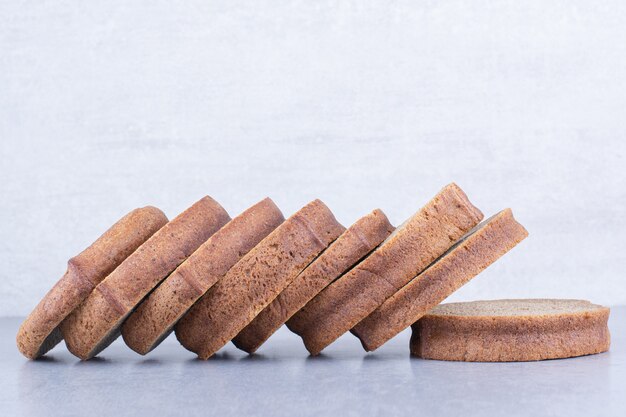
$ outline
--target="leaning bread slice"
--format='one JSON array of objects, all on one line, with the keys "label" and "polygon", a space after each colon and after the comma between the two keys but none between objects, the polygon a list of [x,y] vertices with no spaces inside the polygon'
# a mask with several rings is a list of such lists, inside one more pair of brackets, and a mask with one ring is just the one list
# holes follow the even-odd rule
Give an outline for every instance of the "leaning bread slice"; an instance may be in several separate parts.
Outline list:
[{"label": "leaning bread slice", "polygon": [[411,354],[422,358],[455,361],[501,362],[516,361],[531,361],[574,357],[608,351],[610,344],[610,335],[608,327],[609,308],[581,300],[553,299],[518,299],[514,300],[498,300],[443,304],[436,307],[412,326],[412,335],[410,343]]},{"label": "leaning bread slice", "polygon": [[297,322],[305,317],[306,322],[293,327],[301,330],[300,334],[307,349],[313,355],[319,354],[323,349],[363,319],[443,253],[467,232],[479,223],[483,216],[479,209],[473,206],[460,188],[455,184],[450,184],[444,188],[420,210],[392,233],[379,248],[336,281],[327,287],[298,313],[293,317]]},{"label": "leaning bread slice", "polygon": [[264,238],[283,222],[284,218],[281,212],[271,199],[266,198],[237,216],[214,234],[154,290],[124,322],[121,332],[125,342],[130,348],[141,354],[148,353],[169,335],[175,324],[194,303],[213,285],[226,274],[229,269]]},{"label": "leaning bread slice", "polygon": [[320,253],[341,234],[343,228],[337,221],[330,210],[318,199],[307,205],[288,219],[261,242],[229,270],[227,274],[212,287],[207,292],[178,323],[175,328],[177,338],[183,346],[197,354],[201,358],[206,360],[232,339],[262,310]]},{"label": "leaning bread slice", "polygon": [[62,340],[59,325],[89,294],[98,283],[102,280],[136,249],[158,230],[167,223],[167,217],[157,208],[148,206],[143,208],[135,209],[120,219],[84,251],[69,260],[67,270],[63,276],[44,297],[21,325],[16,338],[18,349],[27,358],[34,359],[43,355]]},{"label": "leaning bread slice", "polygon": [[374,211],[360,219],[343,233],[313,262],[293,280],[289,286],[282,292],[233,339],[233,343],[239,348],[250,353],[254,352],[286,321],[324,288],[374,249],[393,231],[393,227],[380,209]]},{"label": "leaning bread slice", "polygon": [[134,252],[101,282],[77,309],[62,322],[61,329],[68,349],[75,355],[84,360],[91,358],[96,355],[119,336],[121,324],[139,302],[163,279],[190,255],[217,230],[229,220],[228,214],[217,202],[207,196],[200,200],[164,226]]},{"label": "leaning bread slice", "polygon": [[481,224],[457,243],[439,259],[387,300],[351,330],[360,340],[366,352],[374,350],[412,324],[434,307],[527,237],[528,233],[523,226],[515,220],[510,209],[505,209]]}]

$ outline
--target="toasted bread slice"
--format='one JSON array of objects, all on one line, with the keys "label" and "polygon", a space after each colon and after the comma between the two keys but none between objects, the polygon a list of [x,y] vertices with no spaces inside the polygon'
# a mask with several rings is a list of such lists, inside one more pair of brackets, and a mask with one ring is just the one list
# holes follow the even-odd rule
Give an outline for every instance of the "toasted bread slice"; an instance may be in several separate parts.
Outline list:
[{"label": "toasted bread slice", "polygon": [[61,329],[67,346],[71,353],[84,360],[92,358],[114,341],[120,335],[120,327],[123,321],[151,290],[155,287],[214,233],[229,220],[228,214],[217,202],[207,196],[200,200],[164,226],[134,252],[101,282],[77,309],[62,322]]},{"label": "toasted bread slice", "polygon": [[249,324],[233,339],[233,343],[239,348],[250,353],[254,352],[286,321],[324,288],[374,249],[393,231],[393,227],[380,209],[374,211],[360,219],[343,233],[313,262],[304,270]]},{"label": "toasted bread slice", "polygon": [[455,361],[503,362],[508,361],[531,361],[582,356],[607,351],[610,346],[610,333],[607,325],[610,309],[581,300],[549,299],[520,299],[514,300],[498,300],[443,304],[436,307],[411,327],[413,331],[410,343],[411,354],[422,358]]},{"label": "toasted bread slice", "polygon": [[510,209],[506,209],[482,223],[451,248],[440,258],[387,300],[352,329],[352,333],[360,339],[365,350],[370,351],[374,350],[412,324],[455,291],[469,281],[528,236],[526,229],[515,220]]},{"label": "toasted bread slice", "polygon": [[297,327],[307,349],[313,355],[319,354],[323,349],[370,314],[388,298],[401,288],[442,254],[459,239],[482,220],[483,214],[470,203],[463,191],[455,184],[450,184],[443,189],[419,211],[394,231],[375,251],[340,278],[327,287],[303,308],[302,313],[307,319],[306,323]]},{"label": "toasted bread slice", "polygon": [[264,238],[283,222],[284,218],[281,212],[271,199],[267,198],[248,209],[228,223],[214,234],[156,288],[139,306],[123,324],[121,332],[125,342],[130,348],[141,354],[145,354],[153,349],[170,334],[175,324],[208,289],[227,273],[229,269]]},{"label": "toasted bread slice", "polygon": [[314,200],[284,222],[232,267],[189,311],[178,323],[175,328],[177,338],[184,347],[195,353],[202,359],[207,359],[232,339],[286,287],[321,252],[342,233],[343,227],[338,223],[330,210],[320,200]]},{"label": "toasted bread slice", "polygon": [[167,217],[157,208],[149,206],[133,210],[119,220],[85,250],[68,261],[68,268],[64,275],[44,297],[21,325],[16,338],[18,348],[23,355],[31,359],[35,359],[45,354],[62,340],[62,336],[59,325],[91,292],[94,288],[100,282],[134,251],[158,230],[167,223]]}]

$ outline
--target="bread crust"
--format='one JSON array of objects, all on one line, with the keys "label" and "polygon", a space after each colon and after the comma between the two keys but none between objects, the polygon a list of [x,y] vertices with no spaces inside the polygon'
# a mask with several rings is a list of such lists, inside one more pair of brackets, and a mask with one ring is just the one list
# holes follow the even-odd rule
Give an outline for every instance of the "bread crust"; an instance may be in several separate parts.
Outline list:
[{"label": "bread crust", "polygon": [[451,294],[486,268],[528,236],[526,229],[516,221],[510,209],[505,209],[484,222],[463,238],[435,262],[382,304],[352,329],[352,333],[358,337],[366,351],[373,351],[416,321]]},{"label": "bread crust", "polygon": [[226,275],[213,286],[189,311],[178,323],[175,327],[176,336],[182,345],[202,359],[207,359],[232,339],[287,286],[312,260],[342,233],[343,227],[339,224],[330,210],[318,199],[307,205],[283,223],[231,268]]},{"label": "bread crust", "polygon": [[30,359],[35,359],[45,354],[63,339],[59,327],[60,323],[88,296],[97,284],[101,281],[125,259],[158,230],[167,223],[167,217],[157,208],[148,206],[133,210],[120,219],[88,247],[79,254],[69,260],[67,270],[63,276],[43,298],[19,328],[16,339],[18,348],[23,355]]},{"label": "bread crust", "polygon": [[[549,314],[532,312],[532,305],[524,315],[507,315],[500,312],[495,315],[457,315],[452,311],[446,315],[437,314],[437,309],[471,305],[473,303],[457,303],[445,304],[436,308],[413,325],[410,346],[411,354],[422,358],[453,361],[503,362],[514,361],[534,361],[548,359],[566,358],[605,352],[610,348],[610,335],[608,327],[609,308],[592,304],[587,301],[577,300],[493,300],[476,302],[488,307],[490,303],[549,302],[562,304],[561,310]],[[585,303],[573,309],[573,303]]]},{"label": "bread crust", "polygon": [[228,214],[216,201],[207,196],[200,200],[164,226],[127,258],[97,286],[78,308],[61,323],[61,330],[69,351],[81,359],[86,360],[96,355],[119,336],[121,323],[144,297],[215,232],[229,220]]},{"label": "bread crust", "polygon": [[229,222],[213,235],[159,285],[138,307],[123,324],[121,332],[125,343],[133,350],[141,354],[146,354],[153,349],[170,334],[175,324],[208,289],[227,273],[229,269],[264,238],[283,222],[284,218],[281,212],[271,199],[267,198],[249,208]]},{"label": "bread crust", "polygon": [[377,209],[360,219],[346,230],[316,259],[308,266],[260,313],[232,340],[238,348],[252,354],[283,324],[324,288],[378,246],[394,229],[383,212]]},{"label": "bread crust", "polygon": [[313,355],[317,355],[327,346],[358,323],[448,249],[455,242],[482,220],[482,212],[472,205],[465,194],[456,184],[452,183],[445,187],[420,210],[392,233],[379,248],[336,281],[327,287],[303,308],[303,312],[309,317],[300,334],[308,351]]}]

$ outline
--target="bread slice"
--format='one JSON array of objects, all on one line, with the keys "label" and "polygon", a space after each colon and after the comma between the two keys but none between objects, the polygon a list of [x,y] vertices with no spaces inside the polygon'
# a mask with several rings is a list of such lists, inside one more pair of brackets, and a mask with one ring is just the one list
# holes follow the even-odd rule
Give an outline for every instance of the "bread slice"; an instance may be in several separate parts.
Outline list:
[{"label": "bread slice", "polygon": [[176,335],[183,346],[197,354],[202,359],[207,359],[232,339],[260,312],[322,251],[342,233],[343,227],[338,223],[330,210],[320,200],[315,200],[293,215],[275,230],[246,255],[194,305],[175,327]]},{"label": "bread slice", "polygon": [[96,355],[119,336],[121,324],[140,301],[163,279],[189,256],[216,231],[229,220],[228,214],[217,202],[207,196],[200,200],[164,226],[134,252],[101,282],[77,309],[62,322],[61,329],[68,349],[75,355],[84,360],[91,358]]},{"label": "bread slice", "polygon": [[157,208],[148,206],[143,208],[135,209],[120,219],[93,243],[79,254],[69,260],[67,270],[63,276],[43,298],[19,328],[16,339],[18,348],[23,355],[31,359],[35,359],[45,354],[62,340],[59,325],[91,292],[96,285],[101,281],[135,250],[167,222],[167,217]]},{"label": "bread slice", "polygon": [[304,270],[249,324],[233,339],[233,343],[240,349],[250,353],[254,352],[284,323],[325,287],[369,253],[376,247],[393,231],[393,227],[380,209],[374,211],[360,219],[343,233],[314,261]]},{"label": "bread slice", "polygon": [[581,300],[549,299],[521,299],[515,300],[498,300],[443,304],[436,307],[412,326],[412,335],[410,343],[411,354],[423,358],[456,361],[503,362],[514,361],[531,361],[572,357],[608,351],[610,344],[610,333],[607,325],[610,309]]},{"label": "bread slice", "polygon": [[281,212],[271,199],[266,198],[236,217],[213,235],[155,289],[124,322],[121,332],[125,342],[130,348],[141,354],[148,353],[169,335],[175,324],[186,311],[238,261],[264,238],[283,222],[284,218]]},{"label": "bread slice", "polygon": [[505,209],[481,224],[452,247],[439,259],[387,300],[352,329],[352,333],[358,337],[366,351],[374,350],[412,324],[434,307],[527,237],[528,233],[523,226],[515,220],[510,209]]},{"label": "bread slice", "polygon": [[444,188],[420,210],[392,233],[379,248],[336,281],[327,287],[302,309],[309,319],[300,333],[306,347],[312,355],[318,354],[327,346],[367,316],[444,252],[466,233],[480,222],[483,216],[479,209],[473,206],[459,187],[455,184],[450,184]]}]

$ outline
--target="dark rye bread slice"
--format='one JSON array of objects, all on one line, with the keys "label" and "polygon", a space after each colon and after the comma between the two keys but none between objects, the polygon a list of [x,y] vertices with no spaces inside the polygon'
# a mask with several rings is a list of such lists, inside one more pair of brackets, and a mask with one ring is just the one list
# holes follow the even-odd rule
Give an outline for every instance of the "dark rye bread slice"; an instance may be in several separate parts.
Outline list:
[{"label": "dark rye bread slice", "polygon": [[324,288],[378,246],[394,229],[383,212],[377,209],[360,219],[343,233],[316,259],[303,271],[249,324],[233,339],[233,343],[239,348],[249,353],[253,353],[286,321]]},{"label": "dark rye bread slice", "polygon": [[125,342],[130,348],[141,354],[148,353],[170,334],[175,324],[208,289],[227,273],[229,269],[264,238],[283,222],[284,218],[281,212],[271,199],[266,198],[237,216],[213,235],[155,289],[124,322],[121,332]]},{"label": "dark rye bread slice", "polygon": [[58,326],[89,294],[97,284],[101,281],[135,250],[167,222],[167,217],[157,208],[149,206],[133,210],[119,220],[86,249],[68,261],[67,271],[39,303],[19,328],[16,339],[18,348],[23,355],[31,359],[35,359],[43,355],[62,340],[62,335]]},{"label": "dark rye bread slice", "polygon": [[207,196],[197,202],[164,226],[134,252],[103,280],[76,310],[62,322],[61,328],[66,344],[71,353],[84,360],[92,358],[114,341],[119,335],[122,322],[142,299],[163,279],[190,255],[215,232],[229,220],[228,214],[217,202]]},{"label": "dark rye bread slice", "polygon": [[450,184],[444,188],[420,210],[394,231],[379,248],[336,281],[327,287],[298,313],[293,318],[298,321],[306,321],[290,328],[297,329],[308,351],[313,355],[319,354],[323,349],[366,317],[386,300],[442,254],[459,239],[482,220],[483,214],[470,203],[463,191],[455,184]]},{"label": "dark rye bread slice", "polygon": [[315,200],[293,215],[262,241],[236,264],[202,297],[178,323],[175,328],[177,338],[184,347],[195,353],[202,359],[207,359],[232,339],[260,312],[320,253],[345,230],[337,221],[331,211],[320,200]]},{"label": "dark rye bread slice", "polygon": [[442,304],[436,307],[412,326],[412,335],[410,343],[411,354],[422,358],[455,361],[501,362],[516,361],[531,361],[573,357],[604,352],[610,348],[610,335],[608,327],[609,308],[581,300],[551,299],[522,299],[518,300],[497,300]]},{"label": "dark rye bread slice", "polygon": [[358,337],[366,351],[373,351],[403,330],[407,328],[455,291],[473,278],[528,236],[526,229],[515,220],[510,209],[505,209],[482,223],[457,243],[435,262],[387,300],[352,329],[352,333]]}]

